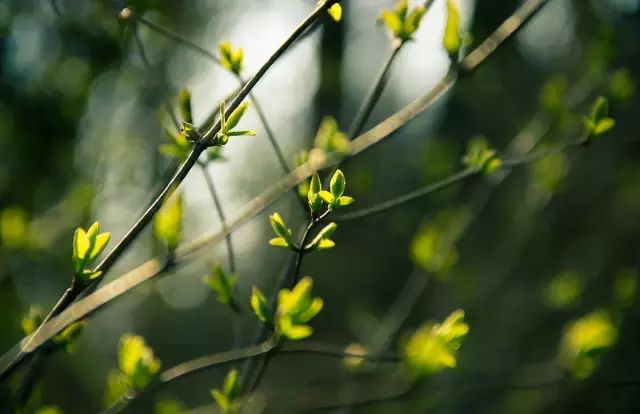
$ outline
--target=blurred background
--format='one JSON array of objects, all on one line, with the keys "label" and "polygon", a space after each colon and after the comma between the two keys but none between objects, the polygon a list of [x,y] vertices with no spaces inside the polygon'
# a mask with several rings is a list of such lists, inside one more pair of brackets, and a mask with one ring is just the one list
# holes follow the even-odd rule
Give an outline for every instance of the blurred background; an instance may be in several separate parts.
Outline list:
[{"label": "blurred background", "polygon": [[[582,128],[580,119],[597,95],[608,96],[616,128],[587,147],[556,154],[513,171],[476,178],[384,213],[340,223],[335,249],[307,256],[302,272],[315,278],[314,292],[325,299],[325,308],[314,320],[314,340],[344,346],[355,342],[379,351],[396,349],[404,336],[426,320],[441,320],[458,307],[465,309],[471,331],[459,355],[458,369],[430,378],[406,399],[356,408],[350,412],[465,413],[622,413],[638,411],[640,315],[636,299],[640,246],[640,154],[638,80],[640,73],[640,0],[551,0],[523,31],[510,40],[475,73],[462,79],[435,106],[382,144],[346,164],[347,193],[357,199],[352,209],[365,207],[446,177],[459,169],[468,140],[482,134],[499,152],[522,152],[535,146],[577,140]],[[97,222],[119,240],[176,165],[157,150],[168,139],[162,130],[171,124],[162,104],[186,87],[192,92],[195,123],[203,122],[223,98],[238,87],[233,76],[206,58],[141,24],[138,28],[144,59],[129,25],[116,17],[123,6],[214,53],[222,39],[245,49],[245,76],[256,71],[316,3],[312,0],[208,1],[0,0],[0,351],[8,350],[23,337],[20,320],[33,304],[49,310],[69,284],[73,230]],[[220,303],[201,279],[215,263],[227,263],[224,243],[207,247],[195,260],[126,294],[90,319],[72,354],[59,352],[48,358],[25,413],[42,406],[57,406],[65,413],[97,412],[104,404],[108,371],[117,368],[116,343],[126,331],[143,336],[166,368],[198,356],[252,343],[257,325],[247,303],[253,284],[270,293],[289,258],[287,251],[270,247],[268,214],[278,211],[295,230],[305,218],[291,192],[232,235],[238,263],[238,298],[246,312],[238,317]],[[329,18],[277,62],[254,91],[291,165],[299,151],[310,149],[322,117],[333,116],[345,131],[392,49],[387,32],[377,21],[382,9],[394,6],[390,0],[343,1],[344,17],[338,25]],[[446,2],[436,0],[415,37],[394,62],[390,82],[366,126],[372,126],[428,90],[447,71],[448,57],[441,45]],[[257,137],[236,137],[221,151],[225,159],[209,165],[228,217],[283,175],[254,110],[250,109],[241,125],[258,132]],[[293,355],[274,358],[259,390],[282,400],[320,387],[388,375],[388,366],[357,373],[346,370],[337,358]],[[545,366],[556,360],[566,324],[597,310],[607,311],[617,338],[587,378],[556,381]],[[141,401],[134,412],[152,412],[158,400],[180,401],[185,410],[213,403],[209,390],[220,385],[227,369],[220,368],[189,378]],[[201,173],[195,169],[184,182],[185,214],[184,240],[221,227]],[[520,5],[519,0],[464,1],[463,20],[476,45]],[[104,279],[109,281],[163,251],[147,229]],[[0,390],[0,401],[6,401],[19,382]]]}]

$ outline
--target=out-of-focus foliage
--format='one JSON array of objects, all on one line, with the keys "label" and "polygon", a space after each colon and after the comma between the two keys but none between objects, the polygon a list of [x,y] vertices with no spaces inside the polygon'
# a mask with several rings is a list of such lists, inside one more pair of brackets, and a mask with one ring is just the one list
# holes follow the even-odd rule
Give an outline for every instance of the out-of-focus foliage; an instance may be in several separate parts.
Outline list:
[{"label": "out-of-focus foliage", "polygon": [[237,413],[239,406],[236,400],[240,391],[240,385],[239,372],[235,369],[231,369],[226,375],[222,389],[213,389],[211,393],[222,413],[226,414]]},{"label": "out-of-focus foliage", "polygon": [[181,241],[182,237],[183,221],[183,202],[181,193],[177,193],[167,199],[154,218],[154,233],[157,239],[165,245],[169,251],[174,251]]},{"label": "out-of-focus foliage", "polygon": [[403,351],[404,360],[415,376],[421,377],[430,376],[443,370],[456,367],[457,361],[457,353],[469,331],[469,326],[464,321],[464,311],[456,310],[441,323],[428,323],[423,325],[412,334],[405,345]]},{"label": "out-of-focus foliage", "polygon": [[603,310],[597,310],[570,323],[565,327],[560,350],[560,357],[564,363],[568,366],[573,374],[580,379],[584,379],[590,376],[596,368],[599,360],[603,354],[615,344],[618,338],[618,330],[609,314]]},{"label": "out-of-focus foliage", "polygon": [[[357,199],[354,209],[364,208],[437,181],[459,170],[471,136],[487,136],[490,143],[479,154],[495,151],[504,162],[514,155],[570,143],[615,125],[583,147],[555,153],[526,166],[478,176],[380,214],[342,223],[331,237],[337,248],[305,257],[301,274],[314,275],[313,291],[328,303],[311,321],[314,340],[357,354],[379,352],[397,355],[398,333],[457,308],[464,308],[473,333],[454,354],[457,368],[417,384],[409,399],[351,408],[352,413],[426,412],[598,413],[638,411],[637,387],[608,385],[640,377],[634,364],[639,339],[640,314],[637,309],[640,227],[640,170],[638,141],[640,50],[640,7],[635,0],[550,1],[532,22],[507,41],[470,76],[461,76],[432,108],[374,147],[340,166],[350,182],[346,194]],[[7,351],[33,329],[71,283],[74,229],[97,221],[119,239],[192,149],[192,141],[218,119],[219,103],[239,86],[234,74],[191,49],[145,26],[139,17],[174,31],[221,59],[219,43],[229,38],[233,54],[242,45],[242,74],[249,78],[317,3],[284,0],[219,2],[131,1],[129,19],[119,19],[119,2],[0,0],[0,350]],[[265,213],[234,231],[238,280],[224,269],[227,283],[202,284],[202,275],[212,272],[212,263],[227,263],[224,243],[211,244],[87,318],[72,355],[51,348],[25,412],[56,406],[66,414],[99,412],[107,389],[111,403],[134,389],[120,370],[107,375],[117,359],[118,340],[125,331],[142,334],[167,366],[201,356],[255,343],[257,322],[249,305],[253,285],[265,293],[253,296],[266,322],[277,313],[268,303],[293,251],[267,247],[270,231]],[[303,161],[348,155],[351,122],[398,39],[387,25],[375,24],[383,9],[394,11],[395,0],[341,2],[339,24],[328,15],[274,65],[253,91],[287,159]],[[364,131],[426,92],[449,65],[464,55],[468,30],[478,44],[522,2],[504,1],[436,1],[426,12],[392,64],[386,85]],[[271,363],[258,392],[270,397],[283,391],[311,398],[327,384],[346,392],[343,382],[363,384],[390,379],[396,367],[355,357],[333,360],[323,356],[280,355]],[[282,176],[267,139],[230,139],[226,147],[212,147],[198,162],[226,159],[209,165],[229,220],[243,213],[245,204]],[[228,369],[212,369],[171,385],[166,391],[142,393],[132,412],[160,412],[161,402],[168,401],[166,414],[213,404],[209,390],[221,387]],[[182,187],[182,210],[176,246],[222,228],[197,166]],[[103,285],[156,255],[163,258],[170,239],[155,243],[152,229],[146,229],[104,277]],[[279,211],[292,242],[298,242],[311,199],[309,180],[298,187],[306,212],[291,193],[282,197],[268,212]],[[563,381],[550,387],[537,364],[559,362],[570,373],[588,381]],[[0,413],[4,413],[27,371],[21,371],[9,385],[0,384]],[[236,128],[266,132],[252,103]],[[608,111],[590,111],[598,95],[608,98]],[[229,312],[217,297],[235,300],[243,313]],[[187,126],[180,132],[166,112],[168,105]],[[44,311],[30,320],[22,315],[36,303]],[[138,36],[151,70],[143,62],[133,29]],[[402,304],[415,297],[405,319]],[[407,15],[423,1],[409,1]],[[313,230],[311,241],[329,221]]]}]

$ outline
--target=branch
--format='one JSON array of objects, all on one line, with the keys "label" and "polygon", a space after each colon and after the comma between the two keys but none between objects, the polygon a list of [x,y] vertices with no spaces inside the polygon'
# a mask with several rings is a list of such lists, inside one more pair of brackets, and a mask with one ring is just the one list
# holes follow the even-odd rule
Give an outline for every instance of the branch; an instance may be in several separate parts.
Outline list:
[{"label": "branch", "polygon": [[[227,227],[225,214],[214,184],[213,179],[207,169],[207,164],[199,164],[205,180],[206,185],[214,203],[219,220],[223,229]],[[231,239],[231,234],[226,234],[225,240],[227,249],[229,270],[231,273],[235,273],[235,257],[232,240]]]},{"label": "branch", "polygon": [[[481,174],[481,172],[468,168],[455,173],[444,179],[401,195],[387,201],[377,204],[373,206],[334,217],[336,221],[348,221],[371,216],[392,209],[443,189],[459,183],[472,176]],[[550,155],[569,149],[582,147],[587,143],[586,139],[582,138],[574,142],[567,144],[561,144],[553,147],[528,154],[507,159],[502,161],[502,168],[514,168],[532,163]]]},{"label": "branch", "polygon": [[[160,259],[154,258],[83,299],[46,324],[31,346],[24,346],[36,335],[25,338],[0,358],[0,383],[4,380],[26,356],[74,321],[81,319],[133,288],[154,277],[147,269],[161,267]],[[339,158],[327,154],[313,157],[305,164],[297,168],[253,199],[233,218],[228,221],[227,229],[204,235],[176,251],[176,260],[182,260],[207,245],[219,242],[231,233],[257,215],[282,195],[309,177],[314,172],[337,164]],[[424,96],[409,104],[370,130],[354,140],[350,154],[354,156],[373,146],[396,131],[432,105],[435,100],[450,88],[455,78],[456,69],[451,69],[435,87]],[[501,43],[532,17],[547,0],[527,0],[513,15],[519,17],[509,31],[501,29],[505,23],[488,38],[499,39]],[[127,246],[141,230],[157,209],[153,203],[150,208],[151,214],[145,213],[139,222],[148,217],[144,223],[134,225],[132,229],[118,245],[105,259],[98,270],[108,269]],[[163,200],[172,189],[174,184],[182,180],[197,158],[193,151],[187,163],[183,164],[158,199]],[[491,55],[495,48],[478,56],[478,50],[489,40],[486,40],[468,56],[474,56],[475,65],[471,66],[469,57],[465,58],[459,66],[465,71],[470,72]],[[263,67],[261,76],[257,74],[242,90],[238,96],[246,96],[251,88],[273,63],[273,56]],[[308,19],[315,19],[334,2],[330,1],[319,6],[301,26],[309,26]],[[302,31],[299,26],[292,36],[299,35]],[[238,106],[242,99],[235,99],[233,108]],[[289,39],[283,46],[292,44]],[[210,131],[219,130],[219,125]],[[283,54],[280,47],[278,56]]]},{"label": "branch", "polygon": [[[151,220],[166,198],[170,196],[181,183],[192,168],[197,162],[199,156],[219,131],[222,125],[219,120],[205,135],[201,141],[195,143],[193,148],[188,157],[180,167],[166,186],[124,236],[96,267],[94,271],[106,274],[113,265]],[[293,32],[244,86],[230,105],[226,113],[227,117],[235,110],[263,76],[304,31],[330,7],[338,0],[324,0]],[[41,328],[47,328],[43,323],[33,335],[27,338],[23,349],[18,350],[17,355],[13,356],[13,349],[7,353],[0,359],[3,363],[0,373],[0,382],[4,381],[19,365],[23,361],[25,356],[30,353],[56,333],[51,333],[51,329],[45,329],[46,334],[41,334]],[[66,302],[62,306],[53,308],[52,314],[56,314],[68,307],[82,291],[76,289],[69,296],[70,300]],[[85,289],[97,284],[97,279],[88,284]],[[152,259],[149,265],[157,265]],[[33,349],[33,342],[38,345]],[[126,282],[119,287],[127,286]],[[93,297],[98,291],[87,298]],[[90,309],[94,306],[86,306]],[[63,326],[56,329],[64,329]]]}]

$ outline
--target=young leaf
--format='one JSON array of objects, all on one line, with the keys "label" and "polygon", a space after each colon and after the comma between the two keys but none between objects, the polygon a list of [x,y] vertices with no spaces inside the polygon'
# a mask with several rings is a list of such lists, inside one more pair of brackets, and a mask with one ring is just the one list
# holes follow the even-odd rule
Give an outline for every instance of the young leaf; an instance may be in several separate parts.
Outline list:
[{"label": "young leaf", "polygon": [[341,207],[345,207],[350,205],[355,201],[353,197],[347,196],[342,196],[336,201],[338,201],[338,205]]},{"label": "young leaf", "polygon": [[259,320],[266,324],[270,323],[271,317],[269,306],[266,298],[258,288],[253,287],[250,302],[252,309]]},{"label": "young leaf", "polygon": [[102,272],[94,272],[87,267],[99,256],[106,246],[110,238],[110,233],[105,233],[99,234],[99,225],[96,221],[87,231],[81,228],[76,229],[74,233],[73,248],[73,255],[72,259],[73,263],[75,276],[78,280],[85,281],[90,279],[99,277]]},{"label": "young leaf", "polygon": [[193,125],[192,109],[191,98],[191,92],[187,89],[182,89],[179,93],[178,98],[179,108],[181,116],[183,121]]},{"label": "young leaf", "polygon": [[251,130],[238,130],[234,131],[230,131],[226,134],[229,136],[256,136],[257,134],[255,131]]},{"label": "young leaf", "polygon": [[275,324],[277,333],[288,339],[295,340],[303,339],[309,336],[313,333],[313,329],[309,326],[305,324],[318,314],[322,309],[324,304],[321,298],[311,298],[311,291],[313,284],[312,278],[307,277],[303,277],[290,292],[288,289],[282,289],[279,293]]},{"label": "young leaf", "polygon": [[239,122],[244,115],[249,106],[249,102],[245,101],[238,106],[231,114],[228,118],[226,124],[225,132],[231,131],[232,129],[236,127]]},{"label": "young leaf", "polygon": [[322,206],[322,200],[318,194],[322,189],[322,184],[320,178],[318,174],[314,172],[311,178],[307,195],[308,204],[312,213],[317,213]]},{"label": "young leaf", "polygon": [[337,169],[330,182],[330,187],[331,193],[334,199],[338,199],[344,193],[346,186],[346,181],[344,175],[340,169]]},{"label": "young leaf", "polygon": [[118,349],[118,359],[121,372],[126,376],[135,389],[142,389],[150,382],[152,378],[159,370],[161,365],[160,361],[156,359],[151,348],[147,346],[143,338],[139,336],[128,334],[124,334],[120,341]]},{"label": "young leaf", "polygon": [[318,247],[320,242],[324,239],[328,239],[337,229],[337,224],[333,222],[325,226],[307,246],[305,246],[305,250],[313,249]]},{"label": "young leaf", "polygon": [[423,377],[432,375],[446,369],[454,368],[457,363],[457,353],[463,340],[469,332],[469,327],[464,321],[464,314],[463,310],[456,310],[441,324],[427,323],[415,331],[404,346],[403,351],[404,361],[416,377]]},{"label": "young leaf", "polygon": [[319,243],[318,244],[317,249],[321,251],[330,249],[335,247],[335,243],[333,240],[327,239],[321,239]]},{"label": "young leaf", "polygon": [[233,49],[231,44],[227,41],[223,41],[218,45],[221,57],[220,60],[224,68],[234,73],[239,74],[242,70],[243,63],[244,53],[242,48]]},{"label": "young leaf", "polygon": [[332,5],[327,11],[334,21],[337,22],[341,21],[342,15],[342,8],[340,4],[336,3],[336,4]]},{"label": "young leaf", "polygon": [[321,190],[323,191],[318,192],[318,196],[326,203],[329,205],[331,205],[334,203],[335,199],[333,195],[329,192],[325,190]]},{"label": "young leaf", "polygon": [[273,238],[269,240],[269,244],[272,246],[277,247],[289,248],[291,246],[287,240],[282,237],[276,237],[278,238]]},{"label": "young leaf", "polygon": [[225,378],[222,390],[215,389],[210,392],[224,414],[237,412],[238,405],[236,402],[240,389],[239,373],[236,369],[232,369],[228,373]]},{"label": "young leaf", "polygon": [[233,294],[237,281],[237,277],[235,274],[227,275],[220,266],[215,266],[211,275],[204,276],[204,281],[212,290],[218,294],[217,300],[221,303],[226,304],[231,304],[233,300]]},{"label": "young leaf", "polygon": [[490,147],[486,138],[480,136],[472,138],[467,145],[467,151],[462,160],[463,164],[477,172],[490,173],[501,167],[501,162],[495,150]]},{"label": "young leaf", "polygon": [[269,217],[272,228],[276,234],[281,238],[285,240],[288,246],[293,245],[291,231],[292,230],[288,229],[284,221],[280,215],[276,212]]},{"label": "young leaf", "polygon": [[62,332],[57,335],[53,337],[53,342],[62,349],[66,352],[72,352],[74,348],[74,343],[79,336],[86,325],[86,322],[80,321],[72,324],[65,328]]},{"label": "young leaf", "polygon": [[183,203],[181,194],[177,193],[172,197],[166,200],[163,205],[154,218],[154,232],[156,239],[164,243],[169,251],[173,252],[180,243],[182,236]]},{"label": "young leaf", "polygon": [[560,361],[569,368],[573,375],[579,379],[586,379],[594,372],[602,355],[608,350],[615,345],[618,339],[618,329],[609,313],[603,310],[596,310],[570,323],[565,327],[559,351]]},{"label": "young leaf", "polygon": [[446,7],[447,5],[447,17],[443,40],[443,45],[449,54],[452,60],[457,61],[458,53],[462,45],[462,39],[460,33],[460,14],[458,0],[447,0]]}]

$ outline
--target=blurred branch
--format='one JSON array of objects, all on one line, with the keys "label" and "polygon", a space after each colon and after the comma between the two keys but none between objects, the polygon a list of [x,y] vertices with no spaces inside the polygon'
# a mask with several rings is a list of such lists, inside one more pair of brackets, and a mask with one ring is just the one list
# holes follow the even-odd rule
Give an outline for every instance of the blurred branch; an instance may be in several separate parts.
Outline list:
[{"label": "blurred branch", "polygon": [[[354,156],[371,147],[393,133],[430,107],[436,99],[452,86],[459,67],[462,72],[471,72],[495,51],[497,47],[483,49],[482,54],[479,50],[487,42],[503,41],[514,33],[540,9],[548,0],[528,0],[512,15],[518,18],[514,20],[510,17],[507,21],[513,21],[509,28],[504,28],[506,21],[495,32],[458,65],[453,65],[447,74],[425,95],[412,102],[371,129],[353,140],[350,156]],[[78,302],[54,320],[42,325],[33,335],[25,338],[0,358],[0,382],[4,381],[27,356],[66,326],[84,317],[129,290],[156,276],[144,269],[160,267],[160,259],[151,259],[137,269],[124,275]],[[310,176],[314,172],[334,165],[340,160],[333,155],[313,157],[305,164],[297,168],[249,202],[234,218],[228,221],[227,229],[203,236],[184,246],[176,251],[176,260],[180,260],[206,245],[218,242],[254,217],[283,194]],[[197,143],[187,160],[179,169],[162,192],[123,238],[98,266],[95,270],[107,272],[116,260],[151,219],[163,201],[183,179],[196,162],[199,154],[204,150],[204,143]],[[319,5],[278,49],[249,82],[243,88],[229,107],[228,111],[233,111],[242,101],[259,80],[300,34],[336,1],[326,1]],[[206,140],[219,131],[220,126],[219,122],[206,133]]]},{"label": "blurred branch", "polygon": [[[223,229],[227,227],[226,220],[226,216],[223,209],[221,201],[218,195],[212,178],[207,168],[207,164],[202,163],[200,166],[206,185],[214,203],[219,220]],[[235,261],[235,257],[232,240],[231,239],[232,236],[230,232],[225,238],[227,250],[229,270],[231,273],[235,273],[236,266]]]},{"label": "blurred branch", "polygon": [[[464,169],[455,173],[444,179],[396,197],[392,199],[373,206],[334,217],[336,221],[348,221],[371,216],[397,207],[456,184],[460,183],[469,177],[483,174],[479,171],[475,171],[469,168]],[[579,148],[584,146],[588,142],[584,137],[576,141],[566,144],[560,144],[553,147],[528,154],[503,160],[502,165],[503,168],[514,168],[532,163],[550,155],[573,148]]]},{"label": "blurred branch", "polygon": [[320,343],[307,343],[285,344],[279,347],[277,339],[273,335],[263,342],[256,345],[208,355],[184,362],[162,372],[157,376],[156,380],[145,389],[136,393],[126,395],[101,413],[116,413],[126,408],[128,404],[149,392],[155,391],[177,380],[185,379],[194,374],[217,367],[257,357],[262,355],[289,354],[306,354],[340,358],[352,357],[370,361],[398,363],[399,359],[394,356],[365,355],[347,352],[341,347]]}]

